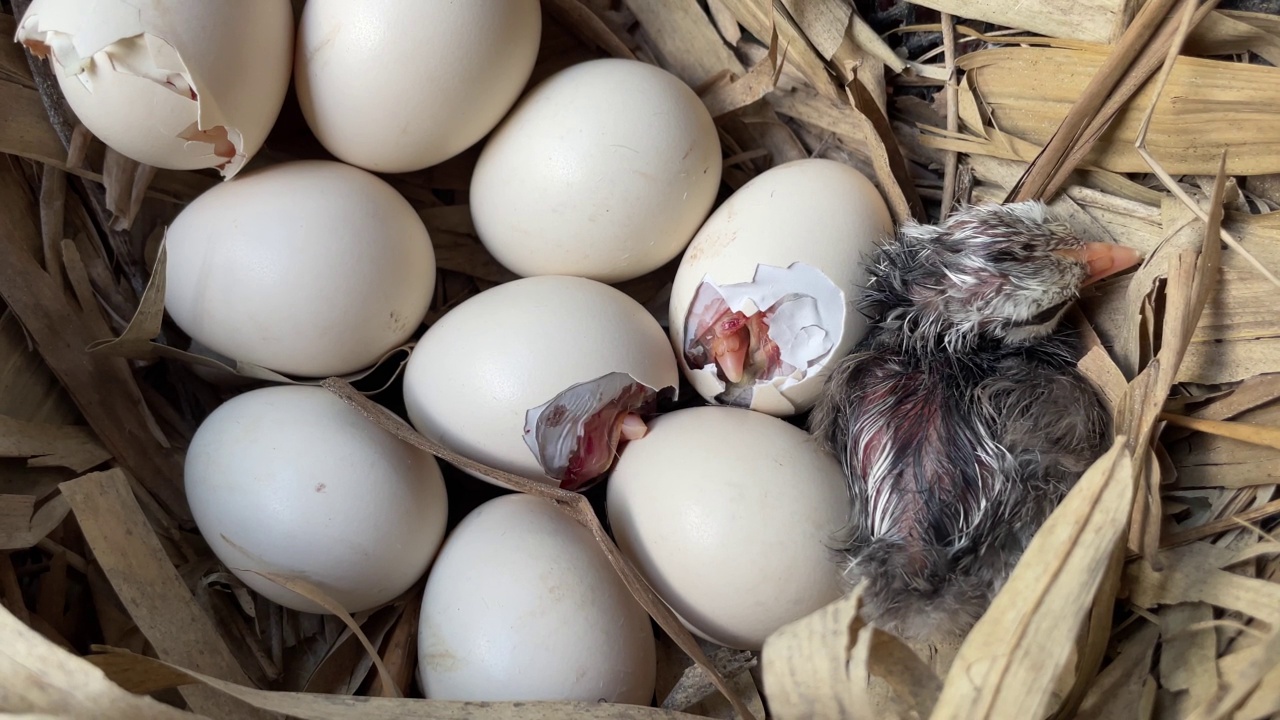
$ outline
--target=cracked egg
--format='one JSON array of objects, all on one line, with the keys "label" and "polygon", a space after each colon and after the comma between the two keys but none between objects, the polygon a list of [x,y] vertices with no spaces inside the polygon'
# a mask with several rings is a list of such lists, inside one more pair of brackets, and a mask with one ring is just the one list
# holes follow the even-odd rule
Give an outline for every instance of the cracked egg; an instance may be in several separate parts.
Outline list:
[{"label": "cracked egg", "polygon": [[644,417],[653,412],[660,397],[675,394],[680,376],[671,346],[658,322],[642,305],[615,288],[589,279],[564,276],[538,276],[501,284],[462,302],[429,328],[412,352],[404,372],[404,397],[410,419],[418,431],[461,455],[507,472],[574,490],[585,489],[599,480],[611,467],[621,441],[642,437],[646,430]]},{"label": "cracked egg", "polygon": [[160,168],[186,170],[217,168],[226,179],[233,178],[263,145],[281,110],[291,74],[294,25],[289,0],[34,0],[19,24],[15,38],[39,56],[49,59],[61,89],[77,118],[106,145],[135,161]]},{"label": "cracked egg", "polygon": [[805,412],[816,402],[829,363],[847,354],[866,332],[866,319],[853,308],[865,279],[864,260],[893,228],[891,214],[875,186],[858,170],[829,159],[807,159],[786,163],[766,171],[741,187],[708,218],[686,250],[674,280],[669,307],[670,336],[682,371],[702,397],[715,404],[744,407],[781,417]]}]

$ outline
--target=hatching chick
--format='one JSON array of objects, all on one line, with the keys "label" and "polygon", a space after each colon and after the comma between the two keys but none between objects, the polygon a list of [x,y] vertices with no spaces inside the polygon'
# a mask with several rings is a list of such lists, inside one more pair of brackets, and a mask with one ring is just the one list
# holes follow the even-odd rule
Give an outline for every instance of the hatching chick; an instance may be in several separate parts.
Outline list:
[{"label": "hatching chick", "polygon": [[881,248],[869,269],[870,278],[860,308],[871,321],[867,337],[832,370],[808,424],[811,434],[840,459],[849,483],[851,514],[847,527],[837,536],[839,561],[850,587],[866,578],[865,605],[870,621],[905,638],[922,639],[966,631],[985,610],[1038,528],[1085,470],[1105,449],[1111,428],[1094,387],[1077,371],[1078,351],[1070,333],[1057,326],[1083,286],[1137,264],[1139,254],[1123,246],[1083,242],[1036,202],[965,207],[935,227],[908,222]]}]

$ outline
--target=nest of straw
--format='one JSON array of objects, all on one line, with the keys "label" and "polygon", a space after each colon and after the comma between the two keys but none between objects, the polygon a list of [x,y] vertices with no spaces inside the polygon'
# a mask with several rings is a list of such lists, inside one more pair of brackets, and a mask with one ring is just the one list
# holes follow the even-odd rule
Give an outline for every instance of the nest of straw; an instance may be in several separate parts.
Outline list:
[{"label": "nest of straw", "polygon": [[[0,710],[54,717],[179,717],[758,718],[1265,718],[1280,715],[1280,545],[1271,532],[1280,514],[1280,313],[1276,313],[1280,243],[1280,5],[1272,1],[886,0],[544,0],[544,35],[533,82],[578,61],[612,55],[656,63],[695,88],[716,118],[725,152],[726,191],[789,159],[818,156],[846,162],[874,179],[896,218],[936,219],[958,203],[1045,198],[1086,239],[1130,244],[1148,255],[1139,272],[1103,284],[1079,306],[1088,351],[1080,365],[1103,390],[1115,416],[1117,439],[1043,527],[989,613],[953,647],[911,647],[862,621],[857,592],[776,632],[759,656],[695,642],[621,562],[618,568],[661,625],[656,708],[552,703],[463,705],[414,699],[415,639],[421,588],[373,612],[320,616],[284,610],[237,584],[197,539],[181,494],[181,453],[200,421],[227,396],[179,362],[145,351],[173,339],[155,286],[160,230],[196,195],[220,181],[213,172],[173,172],[141,166],[95,141],[68,111],[46,68],[11,42],[0,48],[0,449]],[[386,178],[419,208],[435,243],[440,278],[428,324],[476,292],[513,279],[477,242],[465,204],[474,150],[427,171]],[[323,154],[291,98],[255,167]],[[384,427],[397,428],[377,403],[399,370],[392,362],[357,381],[325,383]],[[452,522],[500,491],[449,470]],[[588,498],[511,481],[513,488],[555,497],[610,548]],[[672,266],[620,286],[643,305],[659,301],[674,272]],[[0,35],[13,37],[18,2],[0,14]],[[470,462],[428,445],[456,466]]]}]

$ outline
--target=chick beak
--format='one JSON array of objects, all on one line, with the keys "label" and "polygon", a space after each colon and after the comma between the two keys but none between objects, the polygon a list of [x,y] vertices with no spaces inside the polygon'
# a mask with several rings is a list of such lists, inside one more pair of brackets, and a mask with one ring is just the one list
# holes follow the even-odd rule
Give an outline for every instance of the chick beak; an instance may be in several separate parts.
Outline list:
[{"label": "chick beak", "polygon": [[1134,249],[1119,244],[1088,242],[1078,249],[1061,252],[1062,254],[1085,263],[1088,268],[1088,275],[1082,283],[1082,288],[1134,267],[1142,261],[1142,255]]}]

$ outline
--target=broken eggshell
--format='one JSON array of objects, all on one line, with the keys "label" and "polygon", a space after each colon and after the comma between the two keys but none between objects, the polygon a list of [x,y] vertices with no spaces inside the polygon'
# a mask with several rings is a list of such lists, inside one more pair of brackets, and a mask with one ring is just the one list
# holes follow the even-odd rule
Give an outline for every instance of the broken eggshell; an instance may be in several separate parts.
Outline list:
[{"label": "broken eggshell", "polygon": [[132,0],[34,0],[20,23],[15,37],[39,56],[49,57],[61,89],[77,118],[106,145],[140,163],[173,170],[219,169],[225,179],[233,178],[263,145],[281,110],[290,79],[294,30],[291,6],[287,0]]},{"label": "broken eggshell", "polygon": [[429,328],[413,350],[404,372],[404,397],[409,418],[419,432],[466,457],[507,472],[577,490],[585,489],[609,470],[620,441],[644,434],[642,417],[652,412],[660,395],[675,393],[680,377],[670,344],[658,322],[638,302],[611,286],[583,278],[563,276],[537,276],[495,286],[459,304]]},{"label": "broken eggshell", "polygon": [[865,279],[864,262],[893,227],[890,212],[875,186],[859,170],[828,159],[804,159],[773,167],[742,186],[707,219],[685,252],[673,283],[669,309],[670,336],[682,371],[701,396],[714,403],[744,407],[782,417],[804,412],[817,400],[829,363],[847,354],[866,332],[866,319],[853,308]]}]

